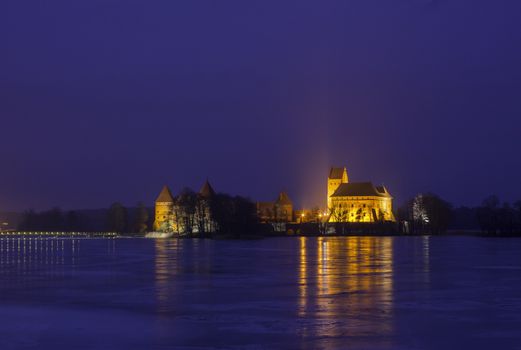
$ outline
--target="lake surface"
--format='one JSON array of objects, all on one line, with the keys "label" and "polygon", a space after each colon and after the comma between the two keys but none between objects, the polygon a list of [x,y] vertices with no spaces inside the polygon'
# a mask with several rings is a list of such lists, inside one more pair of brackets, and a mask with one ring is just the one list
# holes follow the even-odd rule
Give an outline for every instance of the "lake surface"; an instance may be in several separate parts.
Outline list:
[{"label": "lake surface", "polygon": [[250,241],[191,240],[14,238],[0,238],[0,349],[273,349],[521,349],[521,239],[501,239],[470,237],[380,237],[274,238]]}]

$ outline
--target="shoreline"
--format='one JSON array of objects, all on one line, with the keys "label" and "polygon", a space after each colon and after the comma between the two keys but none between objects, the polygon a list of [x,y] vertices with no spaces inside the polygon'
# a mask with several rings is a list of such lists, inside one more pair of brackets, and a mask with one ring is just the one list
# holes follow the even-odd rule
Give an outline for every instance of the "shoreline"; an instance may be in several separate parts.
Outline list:
[{"label": "shoreline", "polygon": [[43,231],[33,232],[7,231],[0,231],[0,238],[85,238],[136,238],[159,239],[163,240],[172,239],[204,239],[227,240],[255,240],[267,238],[284,237],[290,238],[311,237],[450,237],[454,236],[467,237],[498,238],[521,238],[521,233],[507,234],[489,234],[476,230],[450,230],[441,234],[419,233],[405,233],[377,232],[367,233],[358,231],[349,233],[339,234],[333,233],[325,234],[309,232],[301,234],[281,232],[261,233],[244,235],[224,234],[207,233],[202,235],[198,234],[173,235],[168,237],[146,237],[146,233],[125,233],[103,232],[50,232]]}]

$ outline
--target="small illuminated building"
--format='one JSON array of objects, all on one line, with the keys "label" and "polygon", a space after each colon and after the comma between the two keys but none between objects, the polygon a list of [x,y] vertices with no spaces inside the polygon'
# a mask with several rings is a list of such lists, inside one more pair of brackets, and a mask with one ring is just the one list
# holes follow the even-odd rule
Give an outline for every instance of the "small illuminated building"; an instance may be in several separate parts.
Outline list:
[{"label": "small illuminated building", "polygon": [[331,168],[328,179],[327,192],[327,202],[330,215],[329,222],[372,222],[395,221],[392,209],[392,197],[385,186],[376,186],[369,182],[349,182],[346,167],[342,168]]},{"label": "small illuminated building", "polygon": [[272,202],[257,202],[257,214],[260,221],[265,223],[270,222],[290,222],[294,221],[293,208],[293,204],[286,192],[280,192],[276,200]]}]

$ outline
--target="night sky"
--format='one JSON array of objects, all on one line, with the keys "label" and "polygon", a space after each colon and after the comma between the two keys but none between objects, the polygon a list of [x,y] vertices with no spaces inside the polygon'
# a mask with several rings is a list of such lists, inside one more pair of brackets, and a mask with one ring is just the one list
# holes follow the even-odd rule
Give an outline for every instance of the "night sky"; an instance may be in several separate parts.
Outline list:
[{"label": "night sky", "polygon": [[3,0],[0,5],[0,210],[44,209],[54,206],[70,209],[107,207],[114,200],[132,206],[141,200],[151,205],[164,183],[177,192],[186,185],[198,190],[207,176],[217,191],[244,195],[259,200],[272,200],[280,190],[287,190],[298,206],[324,205],[328,167],[347,165],[351,180],[385,183],[399,204],[418,192],[432,191],[457,205],[475,205],[492,192],[509,201],[521,199],[521,2],[517,0],[427,0],[251,1],[239,0],[135,1],[131,0],[45,1]]}]

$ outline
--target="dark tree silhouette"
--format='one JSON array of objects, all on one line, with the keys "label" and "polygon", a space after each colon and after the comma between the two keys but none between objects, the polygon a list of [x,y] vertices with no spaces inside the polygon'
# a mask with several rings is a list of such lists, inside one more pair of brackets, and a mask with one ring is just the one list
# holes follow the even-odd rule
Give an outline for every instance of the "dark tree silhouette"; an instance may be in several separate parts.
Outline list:
[{"label": "dark tree silhouette", "polygon": [[107,227],[108,231],[113,232],[122,233],[127,231],[127,209],[121,204],[116,202],[111,205],[108,212],[107,221]]},{"label": "dark tree silhouette", "polygon": [[399,208],[398,213],[399,220],[403,221],[407,221],[410,225],[408,229],[410,233],[431,234],[439,234],[445,232],[450,224],[452,208],[452,205],[435,194],[431,193],[427,193],[425,194],[420,194],[408,201],[407,201],[405,205]]},{"label": "dark tree silhouette", "polygon": [[515,235],[521,235],[521,201],[515,202],[513,206],[505,202],[501,207],[499,198],[494,195],[488,197],[483,201],[481,206],[477,210],[477,218],[482,232],[491,235],[504,235],[508,236]]},{"label": "dark tree silhouette", "polygon": [[478,218],[478,222],[480,226],[482,231],[490,235],[494,235],[498,233],[499,225],[499,198],[495,195],[491,195],[483,200],[482,205],[478,209],[477,214]]},{"label": "dark tree silhouette", "polygon": [[179,208],[179,212],[181,221],[182,231],[189,234],[193,233],[195,224],[198,196],[192,189],[188,188],[184,188],[179,195],[177,200],[177,204]]},{"label": "dark tree silhouette", "polygon": [[256,205],[250,200],[246,198],[238,196],[234,197],[224,194],[216,194],[211,202],[210,207],[212,217],[215,222],[217,232],[221,234],[227,234],[236,237],[248,236],[249,235],[256,234],[258,229],[258,220],[256,210]]},{"label": "dark tree silhouette", "polygon": [[76,211],[68,211],[66,215],[66,225],[65,223],[66,228],[65,229],[70,232],[75,231],[82,231],[82,226],[79,215]]},{"label": "dark tree silhouette", "polygon": [[149,214],[148,210],[145,206],[143,202],[139,202],[137,205],[134,215],[134,218],[132,228],[133,231],[139,233],[143,233],[147,231],[148,230]]},{"label": "dark tree silhouette", "polygon": [[520,235],[521,235],[521,199],[520,201],[516,201],[514,204],[514,207],[516,219],[515,229],[517,234]]},{"label": "dark tree silhouette", "polygon": [[195,206],[195,222],[197,229],[198,233],[202,234],[210,232],[213,230],[212,224],[211,207],[211,203],[213,200],[213,196],[207,197],[200,195],[202,194],[197,194]]},{"label": "dark tree silhouette", "polygon": [[32,210],[27,211],[22,215],[22,219],[19,225],[19,230],[26,231],[62,231],[66,229],[66,225],[62,211],[58,208],[54,208],[47,211],[45,211],[38,213]]},{"label": "dark tree silhouette", "polygon": [[451,216],[452,205],[448,202],[442,199],[438,196],[431,193],[429,193],[423,196],[423,201],[426,212],[430,222],[429,222],[428,226],[431,234],[438,234],[442,233],[446,231],[450,222]]},{"label": "dark tree silhouette", "polygon": [[18,226],[18,230],[21,231],[31,231],[36,229],[37,223],[37,215],[35,211],[31,209],[26,211],[22,214],[22,217]]}]

